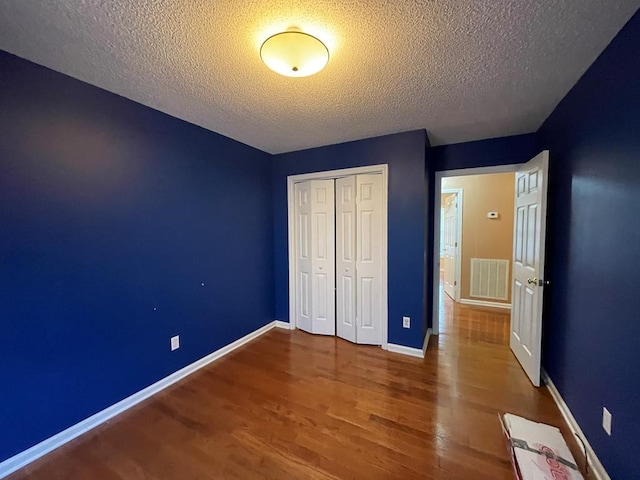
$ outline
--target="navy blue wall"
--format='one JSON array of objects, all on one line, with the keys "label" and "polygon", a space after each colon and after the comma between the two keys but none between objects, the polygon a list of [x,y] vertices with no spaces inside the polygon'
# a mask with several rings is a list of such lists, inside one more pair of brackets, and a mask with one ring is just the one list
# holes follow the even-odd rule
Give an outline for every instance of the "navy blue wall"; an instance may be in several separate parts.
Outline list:
[{"label": "navy blue wall", "polygon": [[540,152],[536,144],[536,134],[528,134],[506,137],[433,147],[430,151],[430,159],[432,163],[434,172],[439,171],[523,163],[531,159]]},{"label": "navy blue wall", "polygon": [[424,302],[425,316],[423,322],[423,331],[426,335],[426,331],[433,326],[433,309],[434,269],[435,267],[433,255],[434,247],[434,202],[435,168],[432,156],[432,149],[427,137],[427,144],[425,154],[425,178],[426,198],[425,245],[426,245],[425,256]]},{"label": "navy blue wall", "polygon": [[[0,461],[68,427],[273,320],[273,248],[271,202],[270,155],[0,51],[0,333]],[[182,348],[170,353],[169,338],[180,333]]]},{"label": "navy blue wall", "polygon": [[[550,205],[548,225],[547,274],[552,286],[546,291],[544,353],[543,364],[612,478],[617,479],[638,478],[638,456],[637,441],[640,436],[640,379],[640,364],[638,299],[640,294],[640,126],[640,14],[636,14],[559,105],[539,131],[539,147],[550,149]],[[613,413],[613,435],[609,438],[601,427],[603,405]]]},{"label": "navy blue wall", "polygon": [[[287,225],[287,176],[305,173],[377,164],[389,164],[388,242],[388,295],[389,319],[388,342],[421,349],[424,336],[425,247],[426,198],[425,177],[425,154],[427,146],[427,139],[425,130],[414,131],[278,155],[273,158],[273,177],[275,264],[275,318],[285,321],[289,320]],[[402,329],[402,315],[410,316],[412,320],[411,329]]]}]

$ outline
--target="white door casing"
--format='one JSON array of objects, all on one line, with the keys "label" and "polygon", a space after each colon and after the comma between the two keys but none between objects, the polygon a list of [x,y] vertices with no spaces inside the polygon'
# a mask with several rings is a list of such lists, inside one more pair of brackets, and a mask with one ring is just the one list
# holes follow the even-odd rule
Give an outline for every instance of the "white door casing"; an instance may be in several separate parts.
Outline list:
[{"label": "white door casing", "polygon": [[336,318],[337,336],[356,343],[356,216],[356,175],[336,179],[335,189],[336,193]]},{"label": "white door casing", "polygon": [[513,304],[511,316],[510,345],[513,352],[534,385],[540,387],[542,327],[542,316],[544,280],[545,240],[548,181],[548,151],[544,151],[517,170],[515,178],[515,208],[512,287],[512,298]]},{"label": "white door casing", "polygon": [[444,210],[445,214],[443,229],[444,229],[444,281],[444,292],[455,301],[459,300],[457,294],[458,286],[456,269],[458,253],[458,194],[451,194],[445,198]]},{"label": "white door casing", "polygon": [[311,180],[311,257],[312,281],[311,314],[312,334],[335,335],[335,213],[334,180]]},{"label": "white door casing", "polygon": [[381,345],[381,313],[382,307],[381,298],[382,252],[381,248],[383,231],[382,226],[382,175],[358,175],[356,179],[357,185],[356,208],[357,213],[356,230],[356,257],[357,287],[356,291],[357,301],[357,331],[356,340],[358,344]]}]

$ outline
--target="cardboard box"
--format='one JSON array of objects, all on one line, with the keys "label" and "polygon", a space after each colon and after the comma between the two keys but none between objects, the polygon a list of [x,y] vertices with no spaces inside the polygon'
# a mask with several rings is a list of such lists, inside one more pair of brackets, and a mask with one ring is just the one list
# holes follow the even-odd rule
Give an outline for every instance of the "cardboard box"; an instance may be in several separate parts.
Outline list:
[{"label": "cardboard box", "polygon": [[533,422],[521,417],[510,414],[503,414],[500,418],[511,456],[514,469],[515,478],[519,480],[584,480],[570,451],[559,429],[545,424]]}]

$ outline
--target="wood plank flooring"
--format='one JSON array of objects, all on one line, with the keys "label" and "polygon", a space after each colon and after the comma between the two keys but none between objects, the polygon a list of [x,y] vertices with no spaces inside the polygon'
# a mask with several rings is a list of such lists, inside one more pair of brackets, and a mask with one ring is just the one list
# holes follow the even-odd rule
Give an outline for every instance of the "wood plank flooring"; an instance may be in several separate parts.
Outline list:
[{"label": "wood plank flooring", "polygon": [[[564,422],[546,388],[534,389],[508,349],[508,312],[448,304],[445,298],[442,307],[445,313],[439,337],[433,337],[425,360],[388,353],[376,347],[356,346],[342,340],[277,329],[272,331],[118,417],[9,477],[13,480],[36,479],[397,479],[458,479],[489,480],[513,478],[497,414],[506,411],[559,426]],[[575,456],[583,462],[576,443],[569,441]],[[564,426],[565,439],[571,436]]]}]

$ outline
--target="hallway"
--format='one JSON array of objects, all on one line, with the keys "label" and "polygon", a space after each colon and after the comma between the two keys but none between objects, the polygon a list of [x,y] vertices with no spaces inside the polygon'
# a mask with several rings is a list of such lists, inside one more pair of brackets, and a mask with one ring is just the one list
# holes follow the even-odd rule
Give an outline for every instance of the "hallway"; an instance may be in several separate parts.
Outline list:
[{"label": "hallway", "polygon": [[439,321],[439,329],[440,335],[453,335],[459,339],[468,339],[508,347],[509,343],[510,310],[503,309],[478,307],[457,303],[444,293],[441,281],[440,290]]}]

